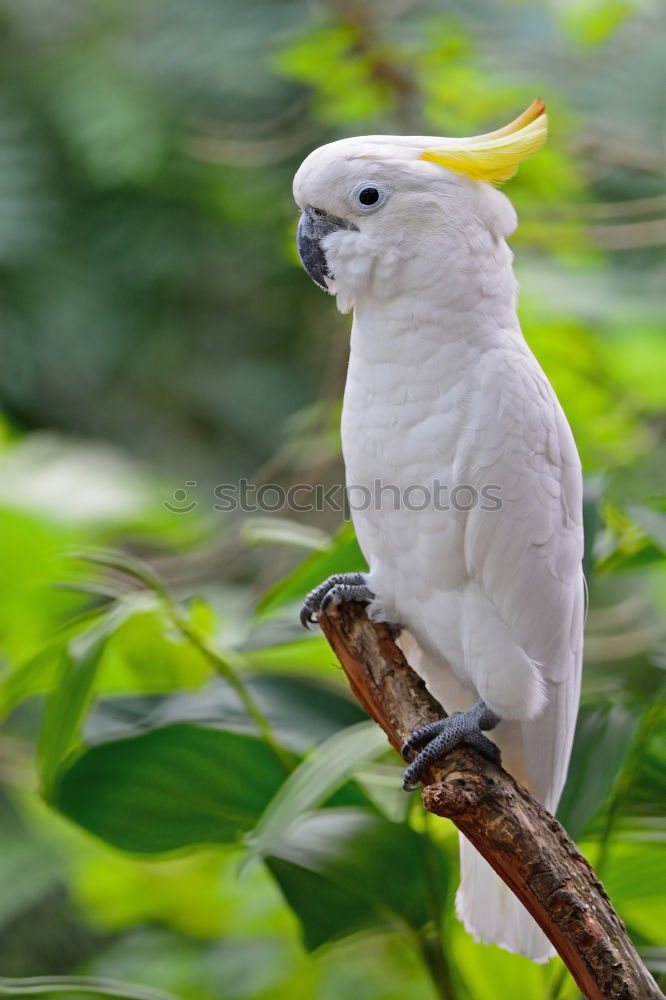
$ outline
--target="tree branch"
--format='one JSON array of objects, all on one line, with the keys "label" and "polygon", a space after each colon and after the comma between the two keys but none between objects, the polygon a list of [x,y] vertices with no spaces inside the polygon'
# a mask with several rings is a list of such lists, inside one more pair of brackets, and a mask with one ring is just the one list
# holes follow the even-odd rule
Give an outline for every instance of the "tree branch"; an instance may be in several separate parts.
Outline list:
[{"label": "tree branch", "polygon": [[[457,748],[428,773],[422,798],[427,811],[450,819],[475,846],[527,908],[558,951],[587,1000],[655,1000],[663,995],[637,953],[595,873],[558,822],[509,774],[468,747]],[[369,623],[363,605],[351,603],[333,607],[319,616],[320,625],[348,677],[353,693],[371,717],[379,724],[397,751],[411,731],[446,715],[404,658],[386,626]]]}]

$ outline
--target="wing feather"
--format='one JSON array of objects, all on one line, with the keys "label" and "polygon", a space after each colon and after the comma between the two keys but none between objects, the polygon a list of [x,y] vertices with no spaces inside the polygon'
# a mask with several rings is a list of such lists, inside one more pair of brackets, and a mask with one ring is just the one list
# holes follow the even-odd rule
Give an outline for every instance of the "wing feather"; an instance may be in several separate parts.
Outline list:
[{"label": "wing feather", "polygon": [[[523,746],[522,761],[532,790],[548,808],[555,809],[565,779],[575,724],[579,696],[584,608],[582,505],[582,474],[574,440],[563,412],[543,372],[527,347],[519,344],[515,350],[485,358],[487,374],[481,381],[482,388],[470,418],[469,450],[460,457],[480,487],[492,485],[501,489],[502,508],[497,512],[477,508],[468,515],[465,532],[465,556],[471,578],[477,581],[532,662],[537,665],[547,686],[548,697],[545,710],[536,720],[510,724],[519,728]],[[511,756],[516,757],[516,732],[511,733]]]}]

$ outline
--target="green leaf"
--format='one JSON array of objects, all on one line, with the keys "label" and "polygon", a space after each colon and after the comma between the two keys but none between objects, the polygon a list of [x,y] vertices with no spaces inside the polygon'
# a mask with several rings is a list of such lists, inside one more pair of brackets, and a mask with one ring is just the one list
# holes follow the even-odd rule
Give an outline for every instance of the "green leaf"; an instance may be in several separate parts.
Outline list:
[{"label": "green leaf", "polygon": [[[86,726],[86,740],[90,743],[104,742],[136,735],[141,732],[183,722],[222,726],[227,729],[258,735],[255,723],[249,717],[238,696],[225,681],[215,679],[201,691],[193,693],[185,692],[165,697],[134,697],[103,699],[96,705],[94,713]],[[278,739],[284,746],[297,751],[308,749],[337,732],[366,718],[360,707],[343,691],[313,679],[286,675],[257,675],[243,677],[243,682],[271,725]]]},{"label": "green leaf", "polygon": [[[3,571],[0,580],[0,648],[3,675],[10,678],[13,665],[32,658],[60,625],[63,619],[76,613],[81,609],[83,602],[81,595],[54,589],[53,583],[54,574],[63,579],[71,575],[71,569],[53,555],[72,543],[72,527],[55,524],[51,521],[21,509],[12,509],[0,496],[0,547]],[[0,486],[21,482],[5,460],[0,467]],[[24,498],[18,497],[17,508],[26,507]]]},{"label": "green leaf", "polygon": [[60,676],[56,685],[47,700],[38,749],[42,782],[45,794],[50,793],[58,769],[62,761],[79,743],[79,737],[83,719],[90,700],[101,657],[108,639],[105,624],[70,642],[63,650]]},{"label": "green leaf", "polygon": [[600,572],[631,572],[658,563],[665,563],[666,555],[663,549],[645,537],[637,541],[632,551],[624,554],[621,550],[611,553],[598,567]]},{"label": "green leaf", "polygon": [[339,529],[327,550],[313,553],[289,574],[270,588],[257,604],[256,613],[261,619],[267,617],[286,602],[304,598],[307,593],[333,573],[362,571],[367,570],[367,564],[360,550],[351,523],[346,523]]},{"label": "green leaf", "polygon": [[[396,824],[361,810],[337,809],[318,812],[301,818],[266,863],[301,924],[306,946],[310,951],[325,943],[365,929],[395,929],[420,928],[429,921],[428,884],[433,875],[427,869],[425,837],[403,824]],[[442,868],[434,877],[441,878],[444,888],[448,876],[442,856]]]},{"label": "green leaf", "polygon": [[107,614],[96,609],[78,617],[58,631],[38,652],[19,663],[14,669],[5,676],[0,687],[0,720],[10,714],[21,702],[30,697],[48,692],[54,685],[57,675],[57,671],[67,646],[67,642],[86,627],[94,628],[102,623]]},{"label": "green leaf", "polygon": [[387,741],[384,732],[372,722],[364,721],[335,734],[319,746],[295,769],[280,787],[274,799],[270,802],[255,828],[245,839],[250,851],[250,858],[256,858],[276,853],[296,820],[304,813],[315,808],[323,802],[362,766],[386,751]]},{"label": "green leaf", "polygon": [[573,838],[577,839],[591,819],[598,813],[608,796],[627,756],[639,722],[637,713],[622,706],[612,705],[583,706],[579,715],[566,785],[556,816]]},{"label": "green leaf", "polygon": [[[0,688],[0,717],[7,715],[22,701],[32,696],[44,693],[68,681],[60,672],[69,655],[69,645],[88,642],[86,638],[103,630],[108,639],[95,680],[95,691],[107,693],[134,691],[144,693],[166,692],[181,687],[197,688],[211,674],[210,664],[190,642],[177,633],[153,594],[142,592],[124,595],[105,610],[94,609],[67,623],[31,657],[19,664],[5,677]],[[192,602],[187,611],[201,619],[208,611],[202,602]]]},{"label": "green leaf", "polygon": [[597,566],[598,572],[616,572],[631,571],[666,560],[666,514],[654,507],[630,505],[623,512],[610,507],[606,511],[606,519],[616,535],[613,547],[602,556]]},{"label": "green leaf", "polygon": [[367,719],[366,714],[344,688],[312,678],[282,674],[278,675],[253,675],[247,679],[248,686],[256,698],[260,708],[264,711],[282,742],[296,750],[308,749],[339,730]]},{"label": "green leaf", "polygon": [[130,600],[124,600],[130,611],[115,631],[105,651],[103,669],[100,679],[100,690],[106,693],[123,693],[132,692],[161,693],[180,688],[197,688],[211,675],[210,663],[190,641],[178,633],[161,607],[155,607],[155,598],[150,594],[142,594]]},{"label": "green leaf", "polygon": [[156,854],[198,844],[232,842],[254,826],[285,777],[285,772],[269,748],[255,736],[179,723],[137,737],[106,743],[90,748],[59,771],[48,799],[62,814],[117,848],[142,854]]}]

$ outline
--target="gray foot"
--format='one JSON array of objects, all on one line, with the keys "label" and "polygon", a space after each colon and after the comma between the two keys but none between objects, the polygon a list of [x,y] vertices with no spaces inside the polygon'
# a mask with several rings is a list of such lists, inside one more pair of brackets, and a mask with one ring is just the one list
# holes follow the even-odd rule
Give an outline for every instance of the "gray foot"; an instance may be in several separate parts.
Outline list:
[{"label": "gray foot", "polygon": [[300,614],[300,620],[303,626],[307,628],[312,624],[316,623],[316,612],[324,611],[329,604],[337,604],[343,601],[357,601],[363,603],[370,603],[375,596],[366,584],[365,574],[358,572],[333,575],[309,593],[305,599]]},{"label": "gray foot", "polygon": [[446,718],[432,723],[412,733],[402,747],[401,754],[405,760],[409,760],[414,751],[418,753],[403,775],[403,788],[407,791],[415,790],[424,771],[447,754],[452,749],[460,744],[465,744],[473,747],[484,756],[496,763],[500,764],[500,752],[496,745],[489,739],[483,735],[482,730],[491,730],[500,720],[481,699],[466,712],[456,712]]}]

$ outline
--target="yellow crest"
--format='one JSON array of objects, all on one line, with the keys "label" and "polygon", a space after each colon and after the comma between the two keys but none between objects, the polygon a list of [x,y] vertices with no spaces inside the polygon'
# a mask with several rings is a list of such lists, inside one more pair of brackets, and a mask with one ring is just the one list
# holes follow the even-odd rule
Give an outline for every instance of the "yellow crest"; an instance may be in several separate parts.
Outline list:
[{"label": "yellow crest", "polygon": [[506,180],[515,174],[520,163],[539,149],[547,140],[548,122],[545,103],[537,97],[529,107],[511,123],[490,133],[462,139],[444,139],[440,148],[427,150],[421,154],[420,159],[434,162],[473,179],[496,183]]}]

